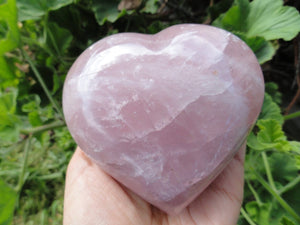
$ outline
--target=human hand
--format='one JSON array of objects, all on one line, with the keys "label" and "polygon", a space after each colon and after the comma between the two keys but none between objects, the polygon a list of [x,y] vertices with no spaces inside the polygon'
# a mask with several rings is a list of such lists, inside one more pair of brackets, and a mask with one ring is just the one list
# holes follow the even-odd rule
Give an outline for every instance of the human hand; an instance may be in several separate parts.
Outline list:
[{"label": "human hand", "polygon": [[66,181],[64,205],[64,224],[69,225],[170,225],[232,225],[236,224],[238,218],[243,197],[243,178],[244,172],[243,165],[245,153],[245,146],[244,144],[233,159],[220,175],[215,179],[207,189],[203,192],[185,209],[179,214],[175,216],[170,216],[151,205],[145,201],[128,189],[120,184],[107,174],[96,164],[92,161],[78,148],[74,154],[68,166]]}]

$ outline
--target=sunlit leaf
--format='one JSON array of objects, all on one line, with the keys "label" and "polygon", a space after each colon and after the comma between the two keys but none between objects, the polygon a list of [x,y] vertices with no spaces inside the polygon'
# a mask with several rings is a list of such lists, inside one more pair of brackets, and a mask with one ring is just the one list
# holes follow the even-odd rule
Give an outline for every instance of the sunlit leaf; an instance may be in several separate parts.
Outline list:
[{"label": "sunlit leaf", "polygon": [[264,101],[263,106],[261,112],[259,116],[259,119],[273,119],[279,122],[279,124],[283,124],[283,117],[281,113],[281,111],[278,105],[273,101],[271,96],[269,94],[265,93]]},{"label": "sunlit leaf", "polygon": [[0,55],[0,87],[4,88],[9,87],[16,86],[18,83],[18,79],[16,79],[16,77],[10,64],[5,57]]},{"label": "sunlit leaf", "polygon": [[2,179],[0,179],[0,191],[1,195],[0,202],[0,224],[3,225],[7,225],[11,224],[13,218],[13,214],[17,197],[17,193],[12,189],[8,186],[6,185]]},{"label": "sunlit leaf", "polygon": [[1,98],[0,105],[0,115],[9,114],[13,114],[15,112],[16,108],[16,102],[17,94],[18,94],[16,89],[12,89],[8,92],[0,93],[0,100]]},{"label": "sunlit leaf", "polygon": [[28,95],[22,100],[28,102],[24,104],[22,106],[22,111],[25,112],[30,112],[38,110],[39,106],[40,106],[41,100],[39,96],[35,94],[36,95]]},{"label": "sunlit leaf", "polygon": [[283,0],[255,0],[251,2],[248,0],[236,0],[233,6],[225,13],[219,16],[212,24],[215,26],[225,29],[234,33],[241,37],[252,49],[255,53],[258,59],[261,64],[271,59],[275,53],[276,48],[268,41],[279,39],[290,40],[296,36],[300,31],[300,15],[296,8],[288,6],[283,6]]},{"label": "sunlit leaf", "polygon": [[272,143],[271,145],[267,143],[267,144],[263,142],[263,143],[257,140],[257,136],[252,132],[250,132],[249,136],[248,134],[247,143],[247,147],[248,145],[251,149],[258,150],[264,150],[272,148],[273,147]]},{"label": "sunlit leaf", "polygon": [[29,120],[30,124],[34,127],[39,126],[43,124],[43,121],[42,121],[38,112],[39,111],[32,111],[34,112],[30,112],[28,115]]},{"label": "sunlit leaf", "polygon": [[0,57],[6,52],[10,51],[17,47],[19,45],[19,41],[20,37],[18,28],[17,23],[17,14],[16,1],[14,0],[7,0],[6,3],[0,5]]},{"label": "sunlit leaf", "polygon": [[300,155],[300,142],[296,141],[291,141],[288,143],[290,143],[292,151],[299,155]]},{"label": "sunlit leaf", "polygon": [[11,64],[3,54],[14,49],[18,47],[20,38],[19,30],[17,24],[17,15],[16,0],[8,0],[0,5],[0,69],[0,87],[5,88],[11,86],[16,86],[18,81],[14,72],[12,68]]},{"label": "sunlit leaf", "polygon": [[19,118],[15,115],[16,107],[16,103],[17,95],[18,93],[16,89],[12,89],[8,92],[0,93],[0,145],[10,143],[18,140],[19,136],[19,134],[18,127],[20,122]]},{"label": "sunlit leaf", "polygon": [[299,13],[295,7],[283,6],[284,1],[280,0],[255,0],[250,3],[250,9],[246,19],[247,29],[247,36],[261,36],[268,40],[283,39],[287,41],[295,37],[300,31],[300,17]]},{"label": "sunlit leaf", "polygon": [[265,120],[260,120],[257,122],[257,126],[258,126],[260,130],[258,134],[257,135],[257,139],[259,142],[272,145],[273,147],[279,150],[286,151],[290,150],[290,146],[284,133],[281,126],[277,120],[272,119],[269,119]]},{"label": "sunlit leaf", "polygon": [[261,205],[254,201],[247,203],[245,207],[249,215],[252,219],[252,220],[258,224],[262,224],[267,225],[269,224],[270,215],[271,207],[271,203],[265,203],[261,204]]},{"label": "sunlit leaf", "polygon": [[6,36],[9,30],[8,27],[7,21],[6,21],[3,19],[1,19],[0,22],[0,38],[2,39],[6,38]]},{"label": "sunlit leaf", "polygon": [[256,137],[253,133],[253,132],[248,136],[248,140],[247,145],[251,148],[257,150],[269,150],[269,149],[281,151],[285,152],[293,150],[292,149],[291,144],[290,144],[282,130],[281,124],[276,120],[274,119],[260,119],[262,120],[258,120],[257,125],[259,129],[259,130]]},{"label": "sunlit leaf", "polygon": [[249,37],[255,37],[257,36],[265,38],[267,40],[272,40],[279,39],[290,40],[298,34],[300,30],[300,17],[299,13],[296,8],[288,6],[283,6],[283,0],[254,0],[250,4],[248,0],[237,0],[234,6],[224,14],[222,15],[216,20],[212,23],[216,26],[224,28],[230,31],[241,32],[245,33]]}]

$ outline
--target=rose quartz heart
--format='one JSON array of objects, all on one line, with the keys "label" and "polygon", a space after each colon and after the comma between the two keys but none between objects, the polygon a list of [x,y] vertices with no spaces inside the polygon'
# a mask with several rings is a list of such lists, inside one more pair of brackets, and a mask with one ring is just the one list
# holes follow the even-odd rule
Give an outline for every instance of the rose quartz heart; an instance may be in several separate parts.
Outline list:
[{"label": "rose quartz heart", "polygon": [[259,113],[262,105],[264,93],[264,84],[261,70],[255,56],[245,43],[235,36],[223,30],[209,26],[187,24],[173,26],[155,35],[147,35],[132,33],[117,34],[103,39],[91,46],[79,57],[70,70],[65,83],[63,97],[63,107],[67,124],[71,133],[78,145],[110,175],[149,202],[170,214],[178,213],[202,192],[224,168],[245,140]]}]

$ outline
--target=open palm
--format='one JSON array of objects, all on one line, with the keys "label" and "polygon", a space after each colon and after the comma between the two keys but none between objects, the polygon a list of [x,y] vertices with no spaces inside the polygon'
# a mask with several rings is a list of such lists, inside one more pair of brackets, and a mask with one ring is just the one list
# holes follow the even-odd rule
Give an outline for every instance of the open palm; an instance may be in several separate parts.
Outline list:
[{"label": "open palm", "polygon": [[185,209],[179,214],[175,216],[170,216],[151,205],[129,190],[120,184],[107,174],[101,170],[99,166],[92,161],[78,148],[70,162],[67,173],[65,193],[64,216],[64,224],[69,225],[169,225],[234,225],[237,221],[243,196],[243,163],[245,151],[245,144],[225,169],[207,189]]}]

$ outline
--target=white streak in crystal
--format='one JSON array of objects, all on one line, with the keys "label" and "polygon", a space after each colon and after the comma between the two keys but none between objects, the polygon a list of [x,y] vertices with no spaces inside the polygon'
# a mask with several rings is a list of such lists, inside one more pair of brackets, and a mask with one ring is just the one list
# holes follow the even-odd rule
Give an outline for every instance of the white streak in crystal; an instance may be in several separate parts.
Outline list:
[{"label": "white streak in crystal", "polygon": [[163,171],[163,156],[161,153],[157,152],[153,153],[149,153],[145,152],[146,153],[140,153],[142,154],[136,156],[132,156],[125,154],[121,154],[120,159],[126,161],[134,170],[134,177],[143,177],[147,183],[151,183],[151,182],[160,178]]},{"label": "white streak in crystal", "polygon": [[[89,105],[92,103],[93,96],[89,95],[93,92],[90,92],[89,90],[97,88],[96,83],[97,85],[97,82],[93,82],[93,80],[97,79],[96,73],[92,75],[88,77],[90,78],[84,80],[89,81],[87,82],[81,82],[81,80],[80,79],[76,80],[77,84],[77,89],[80,94],[81,98],[83,98],[82,100],[83,104],[82,109],[82,113],[85,118],[86,123],[87,121],[88,126],[92,127],[97,130],[100,134],[105,135],[106,133],[104,129],[96,122],[91,110]],[[69,80],[69,82],[72,82],[72,80]]]},{"label": "white streak in crystal", "polygon": [[153,55],[160,56],[165,54],[172,57],[176,57],[180,51],[181,56],[189,57],[191,53],[184,48],[183,47],[182,43],[188,40],[193,42],[198,45],[209,45],[211,49],[213,49],[221,53],[223,49],[217,49],[213,44],[206,40],[198,36],[197,36],[196,32],[190,32],[188,33],[182,34],[172,39],[172,41],[165,47],[160,50],[154,51],[143,46],[139,44],[128,43],[124,44],[117,45],[100,52],[96,52],[89,58],[91,58],[85,66],[80,76],[86,76],[87,74],[91,74],[96,73],[109,67],[115,64],[120,60],[125,58],[128,62],[132,58],[140,57],[148,55]]}]

